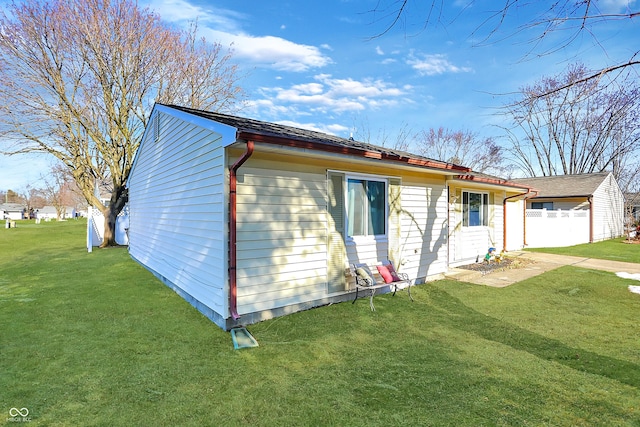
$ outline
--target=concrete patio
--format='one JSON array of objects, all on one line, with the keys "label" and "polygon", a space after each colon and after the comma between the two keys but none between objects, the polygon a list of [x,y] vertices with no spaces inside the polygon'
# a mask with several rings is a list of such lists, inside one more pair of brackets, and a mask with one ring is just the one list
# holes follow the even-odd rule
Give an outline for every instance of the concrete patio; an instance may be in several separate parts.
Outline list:
[{"label": "concrete patio", "polygon": [[494,287],[505,287],[560,267],[567,265],[590,269],[612,272],[624,272],[632,274],[640,274],[640,264],[579,257],[519,251],[509,253],[508,257],[521,257],[534,262],[523,267],[485,273],[481,271],[475,271],[458,268],[454,268],[445,273],[445,278]]}]

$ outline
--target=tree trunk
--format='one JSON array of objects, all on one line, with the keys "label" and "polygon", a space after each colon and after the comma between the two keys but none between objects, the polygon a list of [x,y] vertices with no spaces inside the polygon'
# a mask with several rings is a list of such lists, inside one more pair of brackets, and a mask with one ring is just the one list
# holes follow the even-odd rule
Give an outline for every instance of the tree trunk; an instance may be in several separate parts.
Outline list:
[{"label": "tree trunk", "polygon": [[111,197],[109,205],[103,209],[104,220],[104,236],[102,244],[99,246],[102,248],[110,246],[117,246],[116,237],[116,223],[118,215],[122,210],[128,201],[128,190],[123,186],[114,187]]}]

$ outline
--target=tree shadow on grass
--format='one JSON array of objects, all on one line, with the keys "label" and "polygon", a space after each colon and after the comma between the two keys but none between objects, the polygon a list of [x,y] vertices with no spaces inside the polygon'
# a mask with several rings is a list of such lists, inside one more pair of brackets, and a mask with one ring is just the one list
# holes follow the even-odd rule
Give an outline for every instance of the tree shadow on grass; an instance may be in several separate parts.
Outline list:
[{"label": "tree shadow on grass", "polygon": [[518,350],[525,351],[542,359],[558,363],[579,371],[606,377],[636,388],[640,388],[640,365],[626,361],[598,354],[584,349],[572,347],[556,339],[545,337],[514,325],[509,324],[481,313],[465,305],[462,301],[443,290],[434,287],[429,290],[430,297],[435,307],[447,314],[446,318],[451,322],[454,327],[492,341],[504,344]]}]

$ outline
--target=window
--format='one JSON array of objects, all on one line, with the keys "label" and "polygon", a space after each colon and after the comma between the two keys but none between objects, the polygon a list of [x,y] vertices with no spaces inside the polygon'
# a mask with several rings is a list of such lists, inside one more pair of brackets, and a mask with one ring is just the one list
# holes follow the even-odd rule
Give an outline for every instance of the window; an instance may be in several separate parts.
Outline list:
[{"label": "window", "polygon": [[469,227],[478,226],[488,226],[488,194],[484,193],[463,192],[463,226]]},{"label": "window", "polygon": [[387,200],[386,182],[382,181],[359,179],[353,179],[351,178],[347,180],[347,232],[348,236],[377,236],[386,234],[386,220],[387,216],[386,212]]},{"label": "window", "polygon": [[553,202],[532,202],[531,205],[531,209],[542,209],[553,210]]}]

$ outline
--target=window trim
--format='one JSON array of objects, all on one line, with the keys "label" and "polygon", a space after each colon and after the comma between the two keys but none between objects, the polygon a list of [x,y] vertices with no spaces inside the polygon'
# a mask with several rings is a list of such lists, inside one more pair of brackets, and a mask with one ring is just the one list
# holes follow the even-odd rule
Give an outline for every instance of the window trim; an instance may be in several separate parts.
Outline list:
[{"label": "window trim", "polygon": [[[489,210],[490,205],[489,200],[489,192],[484,191],[472,190],[465,190],[463,189],[461,194],[462,198],[461,202],[462,212],[462,227],[468,228],[489,227],[489,219],[490,215]],[[468,204],[468,200],[466,204],[465,203],[465,194],[467,194],[467,201],[470,194],[477,194],[481,195],[480,223],[479,225],[470,225],[470,219],[469,215],[470,209],[465,209],[465,205],[469,205]]]},{"label": "window trim", "polygon": [[[344,203],[346,216],[344,225],[345,227],[344,234],[348,243],[349,242],[378,241],[384,241],[388,240],[389,226],[389,192],[390,186],[389,181],[390,177],[377,175],[363,174],[345,173],[344,178]],[[379,234],[371,235],[367,234],[363,235],[349,235],[349,181],[352,180],[382,182],[384,185],[384,210],[384,234]]]}]

